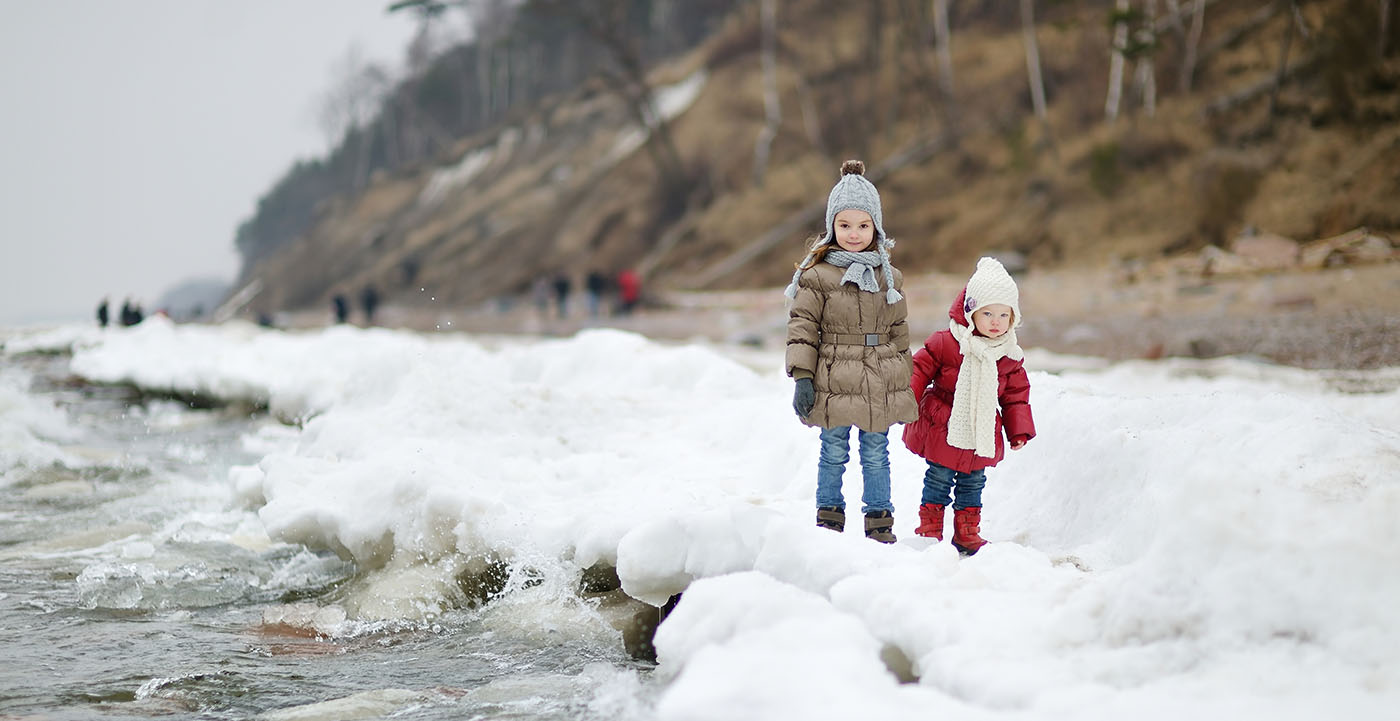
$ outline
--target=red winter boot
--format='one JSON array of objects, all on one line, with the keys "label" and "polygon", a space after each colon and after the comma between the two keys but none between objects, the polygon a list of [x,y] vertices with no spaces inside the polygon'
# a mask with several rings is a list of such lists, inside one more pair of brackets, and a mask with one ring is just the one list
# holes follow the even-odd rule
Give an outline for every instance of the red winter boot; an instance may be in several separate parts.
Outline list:
[{"label": "red winter boot", "polygon": [[987,541],[979,536],[981,507],[969,507],[954,510],[954,533],[951,542],[963,555],[974,555]]},{"label": "red winter boot", "polygon": [[916,535],[924,537],[930,537],[940,541],[943,540],[943,535],[945,512],[945,506],[925,503],[919,507],[919,524],[915,531]]}]

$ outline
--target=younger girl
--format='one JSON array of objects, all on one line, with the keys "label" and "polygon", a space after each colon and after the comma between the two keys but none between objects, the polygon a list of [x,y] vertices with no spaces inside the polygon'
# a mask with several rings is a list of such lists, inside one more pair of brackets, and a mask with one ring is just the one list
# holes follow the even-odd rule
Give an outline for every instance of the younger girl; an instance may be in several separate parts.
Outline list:
[{"label": "younger girl", "polygon": [[918,402],[919,420],[904,427],[903,440],[908,448],[928,461],[916,535],[942,540],[945,508],[953,491],[954,521],[953,545],[963,554],[973,554],[987,542],[980,537],[981,492],[985,483],[985,470],[1003,459],[1003,427],[1014,451],[1036,435],[1029,402],[1029,384],[1015,332],[1021,321],[1018,287],[1000,263],[992,258],[981,258],[974,273],[949,310],[949,328],[932,334],[913,358],[912,390]]},{"label": "younger girl", "polygon": [[857,426],[864,485],[862,497],[866,536],[883,543],[894,543],[887,433],[890,425],[915,420],[917,408],[910,388],[911,360],[901,273],[890,264],[888,249],[894,245],[883,229],[880,199],[876,187],[863,176],[864,163],[852,159],[843,163],[841,177],[829,194],[824,227],[784,293],[790,300],[785,366],[788,375],[795,379],[794,409],[805,424],[822,429],[816,495],[817,525],[840,532],[845,528],[845,504],[841,490],[852,426]]}]

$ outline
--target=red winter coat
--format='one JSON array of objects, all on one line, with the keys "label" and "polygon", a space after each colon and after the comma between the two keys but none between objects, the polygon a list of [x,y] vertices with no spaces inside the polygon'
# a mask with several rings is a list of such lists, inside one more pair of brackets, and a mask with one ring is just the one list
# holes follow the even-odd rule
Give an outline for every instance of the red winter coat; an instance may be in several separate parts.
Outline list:
[{"label": "red winter coat", "polygon": [[[1004,458],[1003,427],[1010,439],[1027,441],[1036,435],[1029,400],[1029,382],[1022,361],[1004,357],[997,361],[999,410],[995,429],[996,449],[994,458],[976,456],[974,451],[950,446],[947,442],[947,427],[958,377],[963,358],[958,342],[948,329],[932,333],[914,356],[911,385],[919,410],[919,418],[903,428],[903,440],[909,450],[934,463],[964,473],[993,466]],[[966,327],[963,311],[965,288],[950,307],[949,318]]]}]

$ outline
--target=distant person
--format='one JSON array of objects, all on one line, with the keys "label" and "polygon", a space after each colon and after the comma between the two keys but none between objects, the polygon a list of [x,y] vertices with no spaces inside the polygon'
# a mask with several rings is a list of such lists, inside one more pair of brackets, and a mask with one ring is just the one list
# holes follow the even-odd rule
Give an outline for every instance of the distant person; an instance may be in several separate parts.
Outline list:
[{"label": "distant person", "polygon": [[349,310],[348,302],[343,294],[335,294],[332,299],[332,303],[333,311],[336,323],[341,324],[347,322]]},{"label": "distant person", "polygon": [[134,304],[128,299],[123,302],[120,314],[120,322],[123,327],[130,327],[141,323],[144,318],[143,312],[138,304]]},{"label": "distant person", "polygon": [[916,535],[942,540],[946,505],[954,505],[952,545],[962,554],[971,555],[987,543],[979,534],[985,471],[1003,458],[1003,432],[1012,450],[1018,450],[1036,435],[1029,399],[1030,388],[1015,330],[1022,322],[1017,285],[996,259],[984,257],[949,310],[950,328],[933,333],[913,356],[912,388],[920,409],[918,420],[905,426],[902,437],[907,448],[928,461]]},{"label": "distant person", "polygon": [[562,319],[567,316],[567,305],[572,283],[568,275],[561,273],[553,279],[553,287],[554,291],[558,317]]},{"label": "distant person", "polygon": [[839,532],[844,530],[846,515],[841,481],[849,458],[851,426],[859,427],[859,449],[863,480],[862,507],[865,537],[885,544],[895,543],[888,449],[888,427],[919,417],[910,385],[910,358],[906,301],[900,292],[903,275],[890,263],[889,250],[893,243],[884,232],[879,191],[864,176],[864,163],[850,159],[841,168],[842,175],[828,195],[824,226],[786,288],[785,296],[790,300],[785,359],[786,373],[795,380],[793,407],[804,424],[819,428],[821,443],[816,486],[816,525]]},{"label": "distant person", "polygon": [[595,318],[599,316],[602,296],[607,289],[608,281],[604,274],[596,269],[588,273],[585,279],[585,288],[589,315]]},{"label": "distant person", "polygon": [[633,312],[640,299],[641,293],[641,281],[637,273],[631,269],[625,269],[618,273],[617,281],[619,292],[619,310],[621,314],[627,315]]},{"label": "distant person", "polygon": [[535,278],[531,286],[531,298],[539,314],[542,318],[547,316],[551,302],[551,284],[550,280],[542,276]]},{"label": "distant person", "polygon": [[96,315],[100,328],[107,328],[109,321],[109,302],[107,298],[103,298],[97,309]]},{"label": "distant person", "polygon": [[361,292],[361,303],[367,325],[373,325],[375,313],[379,302],[379,297],[377,291],[373,285],[366,285]]}]

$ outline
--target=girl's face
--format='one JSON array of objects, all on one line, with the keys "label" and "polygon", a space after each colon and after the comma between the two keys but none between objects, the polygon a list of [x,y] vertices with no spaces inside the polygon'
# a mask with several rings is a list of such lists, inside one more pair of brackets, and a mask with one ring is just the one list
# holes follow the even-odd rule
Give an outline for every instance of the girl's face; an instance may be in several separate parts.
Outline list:
[{"label": "girl's face", "polygon": [[864,211],[853,209],[847,209],[836,214],[833,221],[834,234],[837,243],[841,249],[851,252],[861,252],[867,250],[873,244],[875,231],[873,220],[870,214]]},{"label": "girl's face", "polygon": [[1006,304],[991,304],[975,310],[972,318],[975,329],[984,336],[991,338],[999,337],[1004,334],[1010,329],[1013,318],[1012,309]]}]

